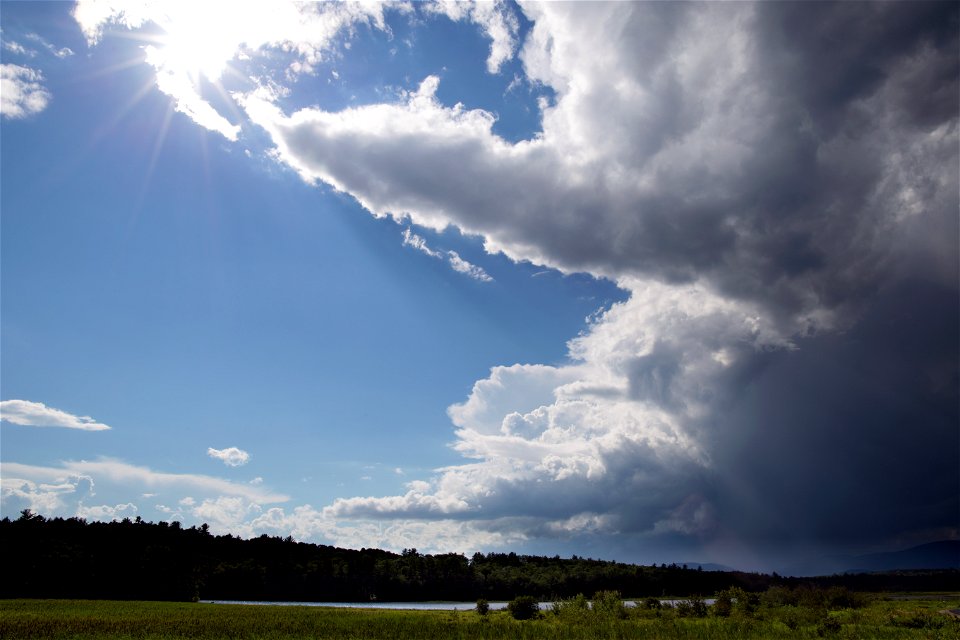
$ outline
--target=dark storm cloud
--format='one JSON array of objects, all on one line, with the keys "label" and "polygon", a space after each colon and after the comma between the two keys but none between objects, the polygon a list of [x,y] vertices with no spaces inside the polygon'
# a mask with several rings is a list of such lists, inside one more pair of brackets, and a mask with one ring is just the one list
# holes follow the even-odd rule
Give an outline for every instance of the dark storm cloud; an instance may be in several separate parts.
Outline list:
[{"label": "dark storm cloud", "polygon": [[478,462],[442,470],[431,485],[401,497],[340,499],[329,510],[337,517],[483,518],[483,527],[512,527],[530,536],[619,534],[625,542],[736,539],[750,545],[780,540],[830,547],[865,545],[956,533],[958,497],[958,213],[960,209],[958,3],[776,3],[551,3],[522,6],[534,24],[521,53],[528,79],[554,88],[557,104],[543,109],[543,136],[513,145],[492,134],[493,115],[438,103],[435,77],[397,104],[360,107],[335,113],[310,108],[288,116],[268,101],[249,96],[244,105],[251,118],[270,132],[280,157],[311,180],[323,180],[352,195],[376,215],[397,215],[427,227],[454,225],[516,259],[615,278],[632,293],[572,341],[570,366],[495,369],[451,415],[458,427],[456,449]]},{"label": "dark storm cloud", "polygon": [[[947,535],[958,526],[958,453],[960,445],[957,357],[960,310],[956,290],[907,281],[877,296],[863,320],[850,331],[809,340],[798,351],[768,355],[762,375],[755,375],[735,391],[737,398],[717,429],[721,441],[713,448],[719,476],[728,484],[718,495],[725,526],[755,541],[798,538],[840,545],[864,540],[909,539],[910,531],[925,530]],[[745,508],[751,504],[764,505],[763,509]]]}]

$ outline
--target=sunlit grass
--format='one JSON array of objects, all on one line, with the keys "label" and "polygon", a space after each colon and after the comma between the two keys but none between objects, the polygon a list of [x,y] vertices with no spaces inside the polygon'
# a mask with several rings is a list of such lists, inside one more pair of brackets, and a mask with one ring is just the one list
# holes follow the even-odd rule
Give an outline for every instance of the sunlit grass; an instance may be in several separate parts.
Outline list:
[{"label": "sunlit grass", "polygon": [[658,611],[631,609],[624,620],[587,615],[573,620],[546,613],[536,620],[515,621],[505,612],[494,612],[482,617],[471,611],[404,611],[179,603],[60,600],[0,600],[0,638],[111,639],[290,639],[431,638],[493,639],[506,638],[533,639],[640,638],[659,640],[687,639],[850,638],[954,640],[960,636],[960,622],[939,612],[943,609],[960,607],[960,601],[889,601],[877,598],[864,608],[833,611],[795,607],[760,608],[751,616],[683,618],[673,609]]}]

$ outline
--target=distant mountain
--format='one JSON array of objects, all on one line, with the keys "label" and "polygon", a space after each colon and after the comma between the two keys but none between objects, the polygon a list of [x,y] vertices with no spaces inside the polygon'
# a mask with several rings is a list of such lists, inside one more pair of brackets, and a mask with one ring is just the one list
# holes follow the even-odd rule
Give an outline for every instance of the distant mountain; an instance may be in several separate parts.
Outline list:
[{"label": "distant mountain", "polygon": [[725,565],[713,563],[685,562],[677,562],[677,566],[685,566],[690,569],[696,569],[700,568],[704,571],[713,571],[732,572],[737,570]]},{"label": "distant mountain", "polygon": [[836,556],[819,558],[806,563],[776,570],[782,575],[795,576],[815,576],[848,573],[865,573],[902,570],[959,569],[960,565],[960,540],[945,540],[921,545],[898,551],[852,556]]},{"label": "distant mountain", "polygon": [[960,540],[949,540],[930,543],[900,551],[857,556],[852,559],[848,572],[867,572],[886,571],[904,569],[927,569],[960,568]]}]

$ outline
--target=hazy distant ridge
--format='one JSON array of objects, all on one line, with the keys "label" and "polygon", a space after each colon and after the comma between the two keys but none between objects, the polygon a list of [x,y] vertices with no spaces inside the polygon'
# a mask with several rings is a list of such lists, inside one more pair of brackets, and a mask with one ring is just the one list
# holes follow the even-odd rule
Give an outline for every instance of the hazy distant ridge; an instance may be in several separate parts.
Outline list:
[{"label": "hazy distant ridge", "polygon": [[805,576],[889,571],[908,570],[960,569],[960,540],[944,540],[921,545],[898,551],[851,556],[836,556],[824,558],[803,564],[791,566],[778,571],[784,575]]}]

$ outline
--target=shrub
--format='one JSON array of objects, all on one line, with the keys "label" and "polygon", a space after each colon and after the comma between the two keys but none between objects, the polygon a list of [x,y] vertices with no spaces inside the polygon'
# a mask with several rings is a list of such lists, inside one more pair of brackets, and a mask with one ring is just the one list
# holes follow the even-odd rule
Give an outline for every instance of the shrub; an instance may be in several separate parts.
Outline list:
[{"label": "shrub", "polygon": [[623,619],[627,617],[627,612],[620,593],[617,591],[599,591],[594,595],[593,602],[593,612],[599,617],[619,619]]},{"label": "shrub", "polygon": [[590,613],[590,606],[588,601],[582,593],[570,599],[556,601],[553,605],[552,609],[552,613],[563,619],[572,621],[584,619]]},{"label": "shrub", "polygon": [[481,598],[476,601],[476,611],[479,615],[484,616],[489,612],[489,602],[485,599]]},{"label": "shrub", "polygon": [[702,597],[697,596],[693,596],[688,599],[679,601],[676,606],[678,616],[683,617],[694,617],[701,618],[706,616],[708,611],[707,606]]},{"label": "shrub", "polygon": [[729,617],[732,612],[733,602],[729,589],[717,592],[712,610],[714,615],[720,617]]},{"label": "shrub", "polygon": [[759,598],[754,594],[748,593],[743,589],[739,587],[732,587],[724,591],[724,592],[731,602],[731,606],[732,612],[738,615],[752,617],[759,602]]},{"label": "shrub", "polygon": [[798,598],[796,593],[791,589],[781,586],[772,586],[760,596],[760,600],[763,605],[769,607],[790,606],[794,606],[798,604]]},{"label": "shrub", "polygon": [[[659,610],[662,608],[662,604],[660,600],[656,598],[652,597],[648,597],[643,601],[642,606],[644,609],[655,610]],[[641,606],[641,603],[636,603],[640,606]]]},{"label": "shrub", "polygon": [[889,616],[889,620],[890,624],[896,627],[915,629],[939,629],[946,625],[946,617],[941,615],[935,616],[923,611],[906,611],[898,610],[893,612]]},{"label": "shrub", "polygon": [[517,620],[527,620],[536,617],[539,611],[539,606],[536,598],[532,596],[518,596],[508,603],[507,608],[512,617]]},{"label": "shrub", "polygon": [[842,586],[833,586],[826,590],[823,598],[828,609],[855,609],[860,608],[866,605],[866,598],[861,594],[857,594]]},{"label": "shrub", "polygon": [[841,627],[841,623],[837,619],[833,618],[827,617],[817,626],[817,635],[821,637],[834,634],[840,631]]}]

